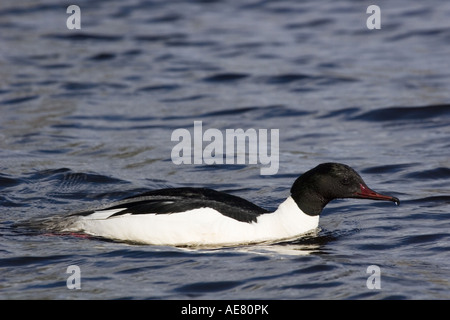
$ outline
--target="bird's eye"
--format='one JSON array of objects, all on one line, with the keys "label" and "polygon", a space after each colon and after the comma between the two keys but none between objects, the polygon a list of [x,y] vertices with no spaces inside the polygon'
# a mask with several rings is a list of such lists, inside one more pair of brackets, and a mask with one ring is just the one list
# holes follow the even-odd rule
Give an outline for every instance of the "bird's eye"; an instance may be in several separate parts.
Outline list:
[{"label": "bird's eye", "polygon": [[345,185],[349,185],[350,183],[350,179],[348,177],[344,177],[341,181],[342,184]]}]

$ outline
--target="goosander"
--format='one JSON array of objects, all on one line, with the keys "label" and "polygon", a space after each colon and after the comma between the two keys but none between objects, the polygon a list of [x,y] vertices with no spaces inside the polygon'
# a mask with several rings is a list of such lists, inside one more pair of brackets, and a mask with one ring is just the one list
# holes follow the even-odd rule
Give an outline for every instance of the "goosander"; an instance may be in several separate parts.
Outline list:
[{"label": "goosander", "polygon": [[378,193],[370,189],[357,172],[347,165],[336,163],[323,163],[306,172],[296,179],[286,200],[280,204],[274,212],[270,212],[242,198],[210,189],[185,187],[164,189],[151,191],[116,202],[104,208],[70,214],[72,221],[63,231],[83,233],[115,240],[156,245],[185,246],[224,246],[283,241],[296,238],[317,228],[319,224],[319,216],[323,209],[331,200],[341,198],[353,198],[392,201],[399,205],[399,198]]}]

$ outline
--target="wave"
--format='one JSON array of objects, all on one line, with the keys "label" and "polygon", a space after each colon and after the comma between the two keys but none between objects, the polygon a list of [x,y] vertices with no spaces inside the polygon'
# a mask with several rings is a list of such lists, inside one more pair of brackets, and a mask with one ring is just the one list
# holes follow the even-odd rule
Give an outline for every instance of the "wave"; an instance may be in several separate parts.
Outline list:
[{"label": "wave", "polygon": [[443,104],[441,105],[420,106],[414,107],[391,107],[372,110],[356,116],[349,120],[375,121],[376,122],[404,120],[420,120],[441,117],[450,117],[450,104]]}]

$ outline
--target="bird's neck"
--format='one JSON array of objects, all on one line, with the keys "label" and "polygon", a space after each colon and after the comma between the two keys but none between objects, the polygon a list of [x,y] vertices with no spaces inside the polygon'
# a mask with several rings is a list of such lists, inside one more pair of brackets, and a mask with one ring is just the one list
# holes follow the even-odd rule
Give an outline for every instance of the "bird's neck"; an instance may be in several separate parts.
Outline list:
[{"label": "bird's neck", "polygon": [[316,216],[320,214],[329,201],[329,200],[325,198],[316,192],[305,186],[301,186],[291,190],[291,196],[296,203],[299,208],[306,214],[312,216]]}]

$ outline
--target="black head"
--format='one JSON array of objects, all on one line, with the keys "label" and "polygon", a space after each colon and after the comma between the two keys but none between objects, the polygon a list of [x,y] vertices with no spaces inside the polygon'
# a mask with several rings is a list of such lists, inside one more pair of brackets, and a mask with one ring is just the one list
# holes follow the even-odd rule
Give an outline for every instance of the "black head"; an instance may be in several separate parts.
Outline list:
[{"label": "black head", "polygon": [[343,198],[357,198],[377,200],[392,201],[399,205],[399,199],[394,197],[380,194],[370,189],[357,172],[347,165],[336,163],[323,163],[301,175],[294,183],[291,189],[291,195],[301,210],[309,215],[319,215],[328,202],[334,199]]}]

